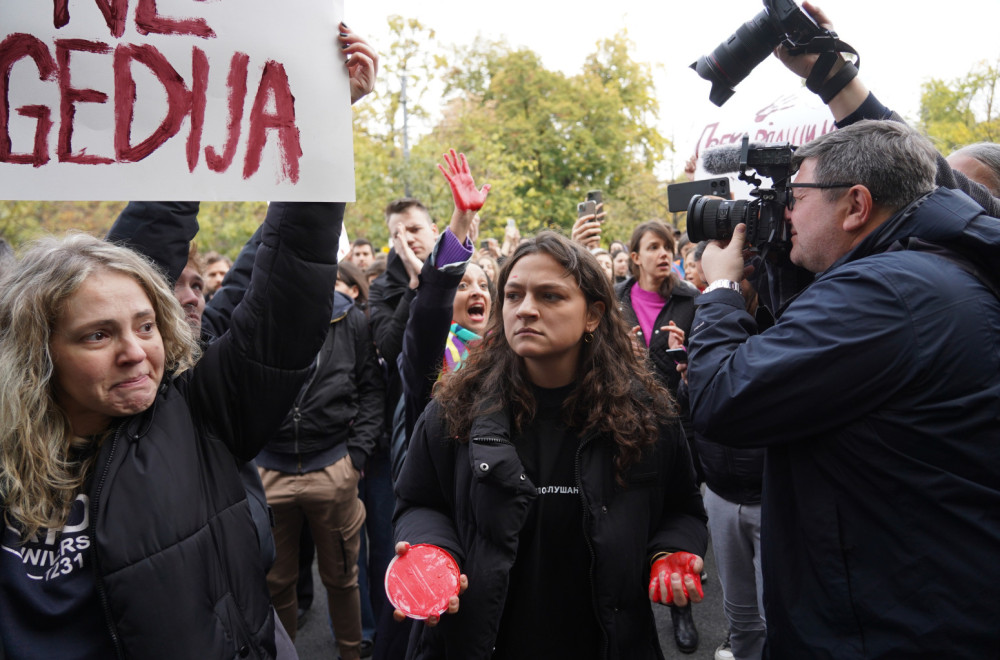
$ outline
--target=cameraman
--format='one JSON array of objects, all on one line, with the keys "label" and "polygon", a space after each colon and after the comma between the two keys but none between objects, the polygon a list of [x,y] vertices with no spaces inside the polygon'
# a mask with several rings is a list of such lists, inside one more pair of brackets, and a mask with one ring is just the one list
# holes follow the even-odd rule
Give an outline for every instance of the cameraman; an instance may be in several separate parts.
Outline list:
[{"label": "cameraman", "polygon": [[[709,244],[701,262],[710,285],[698,300],[690,343],[689,382],[693,422],[698,432],[736,447],[767,446],[762,505],[762,551],[767,637],[765,658],[994,657],[1000,644],[1000,523],[1000,463],[997,401],[1000,397],[1000,303],[995,273],[984,266],[1000,260],[1000,225],[967,196],[935,185],[937,154],[927,139],[900,122],[862,121],[809,142],[794,154],[792,166],[798,169],[786,215],[792,234],[791,262],[816,274],[815,280],[784,307],[773,326],[761,332],[739,293],[745,226],[738,226],[730,245]],[[977,585],[977,597],[969,597],[969,585]]]}]

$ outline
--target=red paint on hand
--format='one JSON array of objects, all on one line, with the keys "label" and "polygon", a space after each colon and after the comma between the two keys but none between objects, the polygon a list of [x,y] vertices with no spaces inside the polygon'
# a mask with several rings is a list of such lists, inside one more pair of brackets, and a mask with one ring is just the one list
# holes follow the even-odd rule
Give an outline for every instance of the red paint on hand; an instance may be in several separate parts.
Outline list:
[{"label": "red paint on hand", "polygon": [[680,574],[682,587],[685,597],[689,597],[688,590],[685,583],[685,578],[690,576],[693,580],[700,598],[704,596],[701,581],[700,574],[694,571],[693,567],[697,559],[696,555],[686,552],[676,552],[658,559],[654,562],[651,569],[649,591],[651,600],[665,604],[671,604],[673,600],[673,591],[671,587],[671,574]]},{"label": "red paint on hand", "polygon": [[481,209],[490,190],[490,184],[485,184],[481,190],[477,189],[464,154],[456,154],[455,149],[450,149],[449,154],[443,154],[449,167],[448,171],[438,163],[438,168],[444,175],[451,186],[456,207],[462,211],[477,211]]}]

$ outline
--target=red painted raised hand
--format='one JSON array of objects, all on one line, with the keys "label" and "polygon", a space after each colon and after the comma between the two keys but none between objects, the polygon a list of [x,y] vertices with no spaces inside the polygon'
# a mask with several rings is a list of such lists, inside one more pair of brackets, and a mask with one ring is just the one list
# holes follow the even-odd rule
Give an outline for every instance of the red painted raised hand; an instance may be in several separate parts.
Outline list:
[{"label": "red painted raised hand", "polygon": [[455,149],[450,149],[449,154],[444,154],[444,158],[448,165],[448,170],[438,163],[438,168],[450,184],[452,190],[456,208],[462,211],[477,211],[481,209],[490,190],[490,184],[484,184],[481,190],[477,190],[475,182],[470,172],[466,158],[464,154],[456,154]]}]

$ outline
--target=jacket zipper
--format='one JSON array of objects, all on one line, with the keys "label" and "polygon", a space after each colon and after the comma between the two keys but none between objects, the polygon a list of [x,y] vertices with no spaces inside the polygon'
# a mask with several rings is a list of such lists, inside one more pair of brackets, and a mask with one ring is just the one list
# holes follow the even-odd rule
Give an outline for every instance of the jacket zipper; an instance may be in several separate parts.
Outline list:
[{"label": "jacket zipper", "polygon": [[113,643],[118,658],[124,660],[125,656],[120,639],[115,628],[105,587],[100,574],[96,537],[96,526],[101,492],[108,475],[116,450],[120,433],[125,423],[121,423],[115,431],[108,457],[94,491],[94,496],[91,502],[90,525],[90,531],[92,547],[92,559],[98,596]]},{"label": "jacket zipper", "polygon": [[582,483],[581,462],[581,457],[583,450],[593,440],[593,434],[589,434],[580,444],[577,449],[575,459],[575,478],[582,504],[583,512],[583,534],[591,559],[590,571],[588,575],[591,595],[591,602],[597,622],[602,634],[602,658],[607,658],[609,649],[609,639],[601,618],[595,595],[594,574],[594,566],[596,562],[596,552],[592,543],[588,528],[588,523],[590,519],[589,508]]},{"label": "jacket zipper", "polygon": [[317,355],[314,369],[308,380],[300,391],[293,408],[293,447],[296,457],[298,474],[302,474],[302,465],[301,454],[299,448],[299,426],[301,419],[301,404],[313,383],[320,368],[322,354],[322,350]]},{"label": "jacket zipper", "polygon": [[472,443],[489,444],[495,444],[512,445],[513,443],[509,440],[504,438],[492,436],[479,436],[472,439]]}]

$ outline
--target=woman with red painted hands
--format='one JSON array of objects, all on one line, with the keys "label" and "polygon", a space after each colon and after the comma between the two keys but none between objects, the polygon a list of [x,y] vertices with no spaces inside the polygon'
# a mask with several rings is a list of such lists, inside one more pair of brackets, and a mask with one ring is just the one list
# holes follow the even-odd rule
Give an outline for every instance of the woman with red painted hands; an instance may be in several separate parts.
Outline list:
[{"label": "woman with red painted hands", "polygon": [[[417,420],[430,399],[432,386],[440,374],[460,369],[471,347],[481,340],[488,322],[493,299],[489,280],[481,267],[471,261],[480,222],[478,211],[483,207],[490,190],[489,183],[477,188],[465,155],[452,149],[444,157],[448,167],[438,166],[452,190],[455,207],[449,226],[438,241],[431,258],[422,263],[407,243],[400,230],[393,239],[393,244],[409,275],[411,287],[418,291],[410,306],[410,314],[405,331],[401,356],[398,360],[405,404],[405,438],[409,438]],[[394,476],[402,461],[400,452],[405,453],[405,439],[399,452],[394,442]]]},{"label": "woman with red painted hands", "polygon": [[452,554],[462,572],[460,595],[451,599],[446,614],[414,627],[408,658],[496,659],[542,657],[662,659],[650,601],[686,603],[701,600],[699,576],[707,540],[706,520],[689,453],[671,398],[636,356],[606,276],[593,255],[566,238],[548,231],[521,243],[499,272],[496,308],[482,343],[471,351],[463,368],[444,377],[413,433],[406,461],[396,485],[397,509],[394,517],[397,552],[404,555],[412,542],[437,545]]}]

